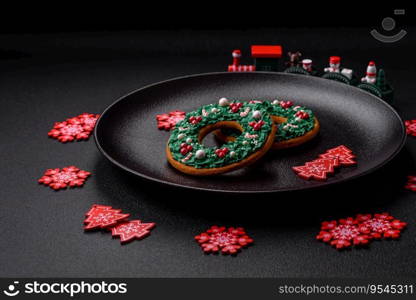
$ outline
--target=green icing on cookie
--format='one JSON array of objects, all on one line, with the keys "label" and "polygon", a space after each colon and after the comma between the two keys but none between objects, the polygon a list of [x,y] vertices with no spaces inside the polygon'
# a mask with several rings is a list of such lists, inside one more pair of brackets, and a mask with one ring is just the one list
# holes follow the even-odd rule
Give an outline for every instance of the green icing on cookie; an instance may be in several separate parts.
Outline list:
[{"label": "green icing on cookie", "polygon": [[[212,104],[203,106],[194,111],[187,114],[185,119],[176,124],[168,142],[168,146],[174,159],[183,164],[197,168],[215,168],[224,166],[241,161],[260,149],[264,146],[272,129],[273,122],[268,112],[273,108],[270,102],[255,103],[241,102],[236,102],[228,103],[225,99],[219,104]],[[226,143],[220,147],[206,147],[198,142],[198,137],[200,129],[208,125],[214,124],[220,121],[235,121],[239,123],[243,129],[242,134],[237,137],[235,141]]]},{"label": "green icing on cookie", "polygon": [[[311,110],[305,107],[301,106],[295,106],[289,101],[276,101],[271,102],[271,107],[268,112],[272,115],[287,118],[286,122],[278,124],[278,130],[275,138],[275,142],[279,142],[299,137],[304,135],[313,129],[315,125],[314,114]],[[222,129],[223,134],[229,136],[237,137],[238,135],[235,131],[224,129]],[[299,111],[307,114],[308,118],[301,118],[296,115]]]}]

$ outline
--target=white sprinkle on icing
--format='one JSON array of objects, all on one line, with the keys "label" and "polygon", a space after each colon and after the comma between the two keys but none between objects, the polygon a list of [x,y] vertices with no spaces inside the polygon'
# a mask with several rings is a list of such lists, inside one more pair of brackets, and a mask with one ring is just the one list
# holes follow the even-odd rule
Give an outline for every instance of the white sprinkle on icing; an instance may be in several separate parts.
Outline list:
[{"label": "white sprinkle on icing", "polygon": [[197,150],[195,154],[195,156],[197,159],[201,159],[205,157],[206,155],[205,151],[201,149],[199,150]]},{"label": "white sprinkle on icing", "polygon": [[222,106],[228,106],[229,104],[229,102],[227,98],[223,98],[219,99],[219,105]]}]

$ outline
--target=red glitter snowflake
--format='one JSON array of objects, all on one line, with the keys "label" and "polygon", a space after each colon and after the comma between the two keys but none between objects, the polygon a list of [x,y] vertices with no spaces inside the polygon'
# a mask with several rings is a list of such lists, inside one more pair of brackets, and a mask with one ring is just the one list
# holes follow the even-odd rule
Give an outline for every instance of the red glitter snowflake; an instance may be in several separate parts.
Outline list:
[{"label": "red glitter snowflake", "polygon": [[407,178],[407,182],[405,186],[404,187],[409,190],[414,191],[416,191],[416,176],[408,176]]},{"label": "red glitter snowflake", "polygon": [[96,114],[83,113],[81,115],[74,117],[62,122],[56,122],[53,128],[48,133],[48,137],[54,138],[63,143],[64,143],[76,140],[87,140],[90,136],[100,115]]},{"label": "red glitter snowflake", "polygon": [[182,111],[176,110],[168,113],[162,114],[156,116],[158,130],[159,129],[168,131],[174,128],[176,124],[177,123],[185,118],[186,113]]},{"label": "red glitter snowflake", "polygon": [[97,121],[100,116],[101,115],[95,114],[84,113],[74,118],[66,120],[69,121],[73,120],[77,122],[79,121],[82,125],[83,125],[84,129],[92,131],[94,128]]},{"label": "red glitter snowflake", "polygon": [[39,183],[50,186],[52,189],[56,190],[63,189],[68,187],[78,187],[84,184],[86,179],[91,173],[80,169],[74,166],[69,166],[61,169],[58,168],[46,170],[44,174],[38,181]]},{"label": "red glitter snowflake", "polygon": [[406,120],[405,123],[406,129],[406,133],[409,135],[416,136],[416,120]]},{"label": "red glitter snowflake", "polygon": [[348,218],[346,219],[341,219],[337,221],[322,222],[321,229],[320,233],[316,237],[317,239],[327,243],[333,246],[337,249],[341,249],[349,247],[353,245],[365,245],[369,243],[371,239],[371,235],[368,235],[369,231],[368,227],[361,227],[357,226],[357,221],[353,218]]},{"label": "red glitter snowflake", "polygon": [[356,219],[359,227],[361,231],[366,231],[371,237],[375,239],[386,238],[391,238],[395,239],[399,238],[402,230],[406,227],[407,223],[401,221],[395,218],[387,213],[383,213],[379,214],[374,214],[373,216],[370,214],[361,214],[357,215]]},{"label": "red glitter snowflake", "polygon": [[374,239],[389,238],[396,239],[400,237],[400,233],[408,224],[395,218],[387,213],[382,213],[380,214],[359,214],[354,218],[350,217],[346,219],[341,219],[337,221],[322,222],[320,233],[316,237],[317,239],[333,245],[338,249],[342,249],[354,245],[365,245]]},{"label": "red glitter snowflake", "polygon": [[243,228],[239,227],[238,228],[230,227],[228,229],[224,227],[213,226],[205,232],[199,235],[195,236],[195,240],[199,243],[202,249],[206,253],[216,253],[221,252],[224,254],[236,254],[243,247],[245,247],[253,243],[253,239],[248,236]]}]

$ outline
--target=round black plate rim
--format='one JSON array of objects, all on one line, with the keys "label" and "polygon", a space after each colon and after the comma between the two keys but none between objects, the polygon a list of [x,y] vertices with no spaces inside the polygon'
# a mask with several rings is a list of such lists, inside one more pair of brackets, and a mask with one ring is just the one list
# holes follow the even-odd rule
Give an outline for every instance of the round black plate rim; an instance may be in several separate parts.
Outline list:
[{"label": "round black plate rim", "polygon": [[[120,163],[111,157],[104,149],[100,143],[97,132],[103,117],[111,108],[129,96],[133,94],[160,84],[167,83],[173,81],[202,76],[233,74],[233,72],[209,72],[182,76],[169,79],[150,84],[134,90],[120,97],[103,111],[96,123],[94,130],[94,140],[97,147],[107,160],[123,170],[147,180],[176,187],[195,190],[220,193],[237,194],[263,194],[295,191],[312,190],[326,187],[332,185],[344,183],[367,175],[381,168],[391,161],[402,149],[406,141],[405,127],[402,119],[395,109],[390,105],[381,99],[368,92],[353,86],[349,86],[354,88],[365,94],[369,95],[384,105],[397,117],[401,124],[402,134],[400,143],[395,151],[385,160],[381,163],[359,174],[349,177],[340,179],[334,182],[328,181],[324,182],[320,185],[316,186],[305,186],[286,188],[281,188],[277,190],[225,190],[192,186],[192,185],[179,184],[152,177],[136,171]],[[257,71],[252,73],[276,75],[277,74],[289,77],[305,77],[305,75],[291,74],[280,72],[261,72]],[[322,80],[326,81],[328,80],[317,77],[309,76],[306,78],[319,81]],[[344,83],[333,81],[334,84],[345,85]]]}]

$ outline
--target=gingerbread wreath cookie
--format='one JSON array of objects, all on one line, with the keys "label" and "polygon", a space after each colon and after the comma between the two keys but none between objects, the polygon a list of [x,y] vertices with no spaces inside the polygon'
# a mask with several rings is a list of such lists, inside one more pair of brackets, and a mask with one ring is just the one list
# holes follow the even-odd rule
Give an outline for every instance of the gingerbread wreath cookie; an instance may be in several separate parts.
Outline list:
[{"label": "gingerbread wreath cookie", "polygon": [[[283,101],[275,100],[271,103],[271,107],[268,112],[272,115],[272,119],[277,123],[278,128],[272,149],[279,149],[290,148],[304,143],[315,137],[319,131],[320,126],[318,120],[310,109],[300,106],[294,106],[293,102],[289,101]],[[223,129],[215,131],[215,134],[218,139],[224,141],[233,141],[239,134],[234,131],[236,130]],[[249,101],[252,103],[259,103],[262,101]]]},{"label": "gingerbread wreath cookie", "polygon": [[[268,112],[272,105],[268,102],[257,103],[241,102],[230,102],[225,98],[221,98],[218,104],[205,105],[194,111],[187,114],[185,119],[176,124],[175,128],[172,132],[166,148],[167,158],[170,164],[181,172],[193,175],[213,175],[228,172],[248,165],[254,162],[264,155],[271,147],[274,141],[277,128]],[[234,138],[232,142],[227,142],[220,147],[206,147],[201,142],[208,133],[221,128],[234,128],[241,132],[239,136]]]}]

